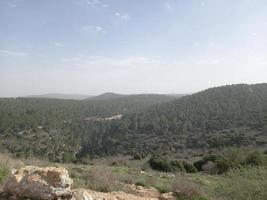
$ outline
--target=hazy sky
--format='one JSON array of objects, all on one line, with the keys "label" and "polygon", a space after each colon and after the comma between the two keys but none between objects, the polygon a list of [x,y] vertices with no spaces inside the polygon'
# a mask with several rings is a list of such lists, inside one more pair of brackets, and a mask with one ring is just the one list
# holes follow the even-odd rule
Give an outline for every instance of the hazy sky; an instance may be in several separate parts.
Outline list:
[{"label": "hazy sky", "polygon": [[97,94],[105,92],[130,93],[186,93],[193,92],[214,86],[236,83],[250,83],[267,82],[267,0],[262,0],[0,0],[0,96],[19,96],[32,94],[53,93],[66,93]]}]

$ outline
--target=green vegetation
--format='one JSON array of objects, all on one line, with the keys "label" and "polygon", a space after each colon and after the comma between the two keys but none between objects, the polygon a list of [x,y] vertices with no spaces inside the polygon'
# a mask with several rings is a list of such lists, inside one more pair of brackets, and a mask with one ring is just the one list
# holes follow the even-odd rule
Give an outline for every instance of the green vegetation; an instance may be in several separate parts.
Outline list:
[{"label": "green vegetation", "polygon": [[267,169],[264,167],[246,167],[244,168],[240,168],[232,170],[226,174],[225,178],[218,184],[217,191],[217,196],[219,197],[223,197],[223,199],[232,200],[266,200],[267,198]]},{"label": "green vegetation", "polygon": [[216,153],[223,149],[233,147],[256,147],[262,149],[267,149],[267,135],[265,134],[267,130],[267,84],[247,85],[242,84],[240,85],[235,85],[213,88],[169,102],[156,105],[140,111],[126,114],[121,120],[106,124],[104,130],[97,133],[82,146],[83,155],[89,154],[103,156],[121,154],[133,155],[140,154],[159,153],[174,154],[180,157],[187,155],[187,157],[200,156],[209,152]]},{"label": "green vegetation", "polygon": [[141,186],[147,188],[154,187],[161,193],[172,192],[176,196],[178,200],[241,200],[265,200],[267,196],[266,190],[267,184],[267,171],[266,167],[253,166],[241,167],[229,170],[228,172],[222,175],[211,175],[204,173],[194,173],[192,174],[176,172],[171,173],[155,171],[148,168],[146,171],[139,170],[147,163],[143,160],[134,161],[123,158],[127,164],[127,166],[123,165],[111,166],[112,160],[120,160],[121,158],[106,159],[106,163],[102,159],[92,160],[93,165],[71,164],[57,164],[39,160],[15,160],[11,159],[7,156],[1,155],[1,162],[0,169],[5,169],[4,179],[1,179],[3,183],[12,168],[11,163],[20,163],[22,161],[27,165],[47,166],[60,165],[67,168],[74,181],[74,188],[84,188],[104,192],[117,191],[119,190],[135,194],[136,191],[133,189],[133,185]]},{"label": "green vegetation", "polygon": [[253,166],[267,166],[267,156],[263,153],[257,150],[250,151],[246,150],[238,149],[230,149],[226,151],[219,155],[214,155],[216,154],[206,156],[201,160],[195,162],[194,165],[198,171],[205,171],[210,173],[213,174],[220,173],[218,174],[224,173],[230,170],[244,167]]},{"label": "green vegetation", "polygon": [[[164,154],[178,158],[202,157],[209,154],[217,154],[223,150],[234,147],[246,147],[263,150],[267,149],[267,91],[267,84],[246,85],[242,84],[209,89],[198,93],[177,99],[162,95],[139,95],[117,96],[113,98],[79,100],[68,100],[33,98],[15,98],[0,99],[0,152],[7,152],[22,158],[29,158],[36,157],[41,159],[45,158],[57,162],[89,162],[88,157],[93,158],[117,155],[129,155],[138,160],[152,154]],[[173,167],[177,168],[181,167],[188,171],[194,172],[195,168],[185,163],[178,163],[174,161],[170,166],[164,166],[166,171],[173,171]],[[217,160],[216,166],[228,168],[227,163],[222,160]],[[122,113],[122,118],[115,120],[104,120],[117,115]],[[258,162],[259,158],[254,157],[245,161],[249,163]],[[206,167],[211,168],[213,160]]]},{"label": "green vegetation", "polygon": [[150,158],[149,163],[153,170],[154,169],[159,171],[168,172],[182,172],[193,173],[197,172],[197,169],[192,165],[185,161],[174,160],[170,160],[165,157],[158,155],[154,155]]},{"label": "green vegetation", "polygon": [[[267,84],[256,85],[235,85],[209,89],[202,92],[176,99],[170,97],[158,95],[144,95],[122,96],[113,98],[95,99],[79,101],[73,100],[44,99],[32,98],[0,99],[0,152],[11,154],[20,160],[38,165],[54,165],[51,161],[68,168],[73,179],[75,187],[82,187],[104,192],[119,190],[132,192],[134,185],[157,188],[160,193],[173,192],[181,200],[216,200],[220,199],[231,200],[267,200],[267,195],[265,191],[267,176]],[[2,184],[10,174],[11,162],[9,157],[0,156],[0,184]],[[122,114],[122,118],[111,120],[106,118]]]},{"label": "green vegetation", "polygon": [[11,165],[9,157],[1,155],[0,156],[0,186],[2,185],[7,178],[9,176],[10,172]]},{"label": "green vegetation", "polygon": [[[110,129],[112,123],[109,121],[94,121],[89,119],[110,117],[115,115],[128,113],[137,111],[156,104],[169,101],[175,98],[162,95],[131,95],[129,96],[99,100],[96,99],[79,101],[75,100],[49,99],[41,98],[4,98],[0,99],[0,152],[9,152],[21,158],[29,158],[33,157],[42,158],[48,158],[52,161],[61,162],[71,162],[76,160],[76,154],[81,145],[86,145],[88,140],[93,140],[95,135]],[[102,142],[99,139],[98,143]]]}]

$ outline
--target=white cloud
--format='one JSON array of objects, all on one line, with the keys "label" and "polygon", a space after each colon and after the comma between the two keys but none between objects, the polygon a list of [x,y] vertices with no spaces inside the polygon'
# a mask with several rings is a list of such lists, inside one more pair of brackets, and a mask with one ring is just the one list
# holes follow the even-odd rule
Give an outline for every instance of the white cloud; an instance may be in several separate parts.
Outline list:
[{"label": "white cloud", "polygon": [[205,59],[203,60],[198,60],[193,63],[193,64],[200,65],[216,65],[220,64],[220,60],[218,59]]},{"label": "white cloud", "polygon": [[171,4],[170,5],[170,1],[169,3],[168,1],[164,3],[164,5],[165,9],[170,10],[174,9],[173,8]]},{"label": "white cloud", "polygon": [[54,45],[54,46],[59,47],[63,46],[63,44],[59,42],[55,42]]},{"label": "white cloud", "polygon": [[202,1],[201,2],[200,6],[203,7],[207,6],[206,5],[206,2]]},{"label": "white cloud", "polygon": [[99,7],[105,8],[109,6],[108,5],[99,0],[85,0],[88,5],[96,8]]},{"label": "white cloud", "polygon": [[19,4],[25,1],[23,0],[9,0],[9,2],[7,2],[7,6],[11,8],[16,8],[18,5]]},{"label": "white cloud", "polygon": [[86,25],[81,28],[81,32],[87,34],[94,33],[105,34],[106,32],[103,27],[99,26],[96,26]]},{"label": "white cloud", "polygon": [[9,50],[0,49],[0,55],[7,56],[13,56],[24,57],[29,55],[29,53],[27,52],[11,51]]},{"label": "white cloud", "polygon": [[126,21],[132,18],[127,14],[124,14],[117,12],[116,11],[115,16],[116,16],[122,19],[122,20],[126,20]]},{"label": "white cloud", "polygon": [[114,69],[113,67],[123,68],[132,67],[139,67],[152,66],[157,67],[155,66],[162,64],[159,60],[151,58],[145,57],[139,56],[141,57],[137,57],[117,58],[98,56],[91,56],[81,55],[73,58],[65,58],[61,60],[65,63],[67,63],[71,66],[74,66],[83,68],[94,67],[96,68],[107,67]]},{"label": "white cloud", "polygon": [[17,4],[13,3],[8,3],[7,5],[12,8],[18,7],[17,6]]}]

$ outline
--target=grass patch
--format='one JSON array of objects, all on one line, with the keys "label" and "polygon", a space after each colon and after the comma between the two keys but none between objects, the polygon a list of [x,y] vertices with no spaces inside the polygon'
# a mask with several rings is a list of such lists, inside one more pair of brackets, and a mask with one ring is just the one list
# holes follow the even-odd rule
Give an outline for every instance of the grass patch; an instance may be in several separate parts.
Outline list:
[{"label": "grass patch", "polygon": [[11,161],[10,158],[4,155],[0,155],[0,185],[2,185],[6,180],[10,174],[11,165]]},{"label": "grass patch", "polygon": [[230,200],[266,200],[267,198],[267,169],[264,167],[243,167],[245,168],[240,168],[232,170],[226,174],[224,179],[219,183],[217,188],[216,190],[218,199],[219,198]]}]

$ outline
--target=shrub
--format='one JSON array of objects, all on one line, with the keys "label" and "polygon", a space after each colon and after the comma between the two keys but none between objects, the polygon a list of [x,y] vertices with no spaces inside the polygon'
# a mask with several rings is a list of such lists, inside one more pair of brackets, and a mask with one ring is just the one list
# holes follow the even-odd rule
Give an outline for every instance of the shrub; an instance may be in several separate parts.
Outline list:
[{"label": "shrub", "polygon": [[174,172],[185,171],[183,164],[183,163],[177,160],[172,160],[174,161],[170,161],[170,164],[171,172]]},{"label": "shrub", "polygon": [[266,156],[262,153],[258,151],[254,151],[250,153],[247,157],[245,161],[246,166],[247,165],[256,166],[265,166],[267,162],[265,161],[267,161]]},{"label": "shrub", "polygon": [[182,200],[206,200],[206,198],[204,196],[203,192],[200,187],[196,184],[192,182],[184,181],[174,181],[172,185],[172,190],[174,194],[177,198],[177,199]]},{"label": "shrub", "polygon": [[173,170],[169,161],[164,157],[157,155],[155,155],[150,158],[149,163],[152,168],[156,170],[165,172],[169,172],[173,171]]},{"label": "shrub", "polygon": [[218,173],[221,174],[226,172],[230,169],[235,167],[239,167],[240,166],[235,166],[231,165],[231,162],[227,159],[225,157],[222,157],[218,158],[215,162],[216,166],[217,164],[218,169]]},{"label": "shrub", "polygon": [[[167,158],[162,156],[156,155],[157,156],[152,156],[149,161],[151,168],[159,171],[168,172],[173,172],[186,171],[184,167],[183,162],[181,162],[177,160],[173,160],[169,161]],[[190,166],[186,164],[188,169],[188,171],[194,171],[193,166]]]},{"label": "shrub", "polygon": [[96,168],[92,168],[89,173],[83,176],[83,178],[85,181],[86,185],[88,185],[90,189],[102,192],[108,192],[113,191],[117,189],[117,184],[114,176],[112,172],[109,170],[105,168],[103,169]]},{"label": "shrub", "polygon": [[197,171],[198,170],[194,167],[195,166],[185,161],[182,162],[183,166],[183,167],[187,173],[196,173]]},{"label": "shrub", "polygon": [[266,166],[267,164],[267,159],[266,155],[265,155],[259,151],[254,151],[250,153],[246,151],[239,149],[231,149],[226,151],[221,155],[210,155],[205,157],[201,160],[198,161],[194,163],[195,168],[196,168],[200,171],[206,171],[212,173],[217,173],[221,174],[226,172],[230,170],[231,169],[240,168],[240,167],[249,165],[254,166]]},{"label": "shrub", "polygon": [[202,160],[199,160],[193,163],[194,167],[199,171],[203,171],[202,167],[205,163],[206,165],[206,160],[205,162],[202,158]]}]

